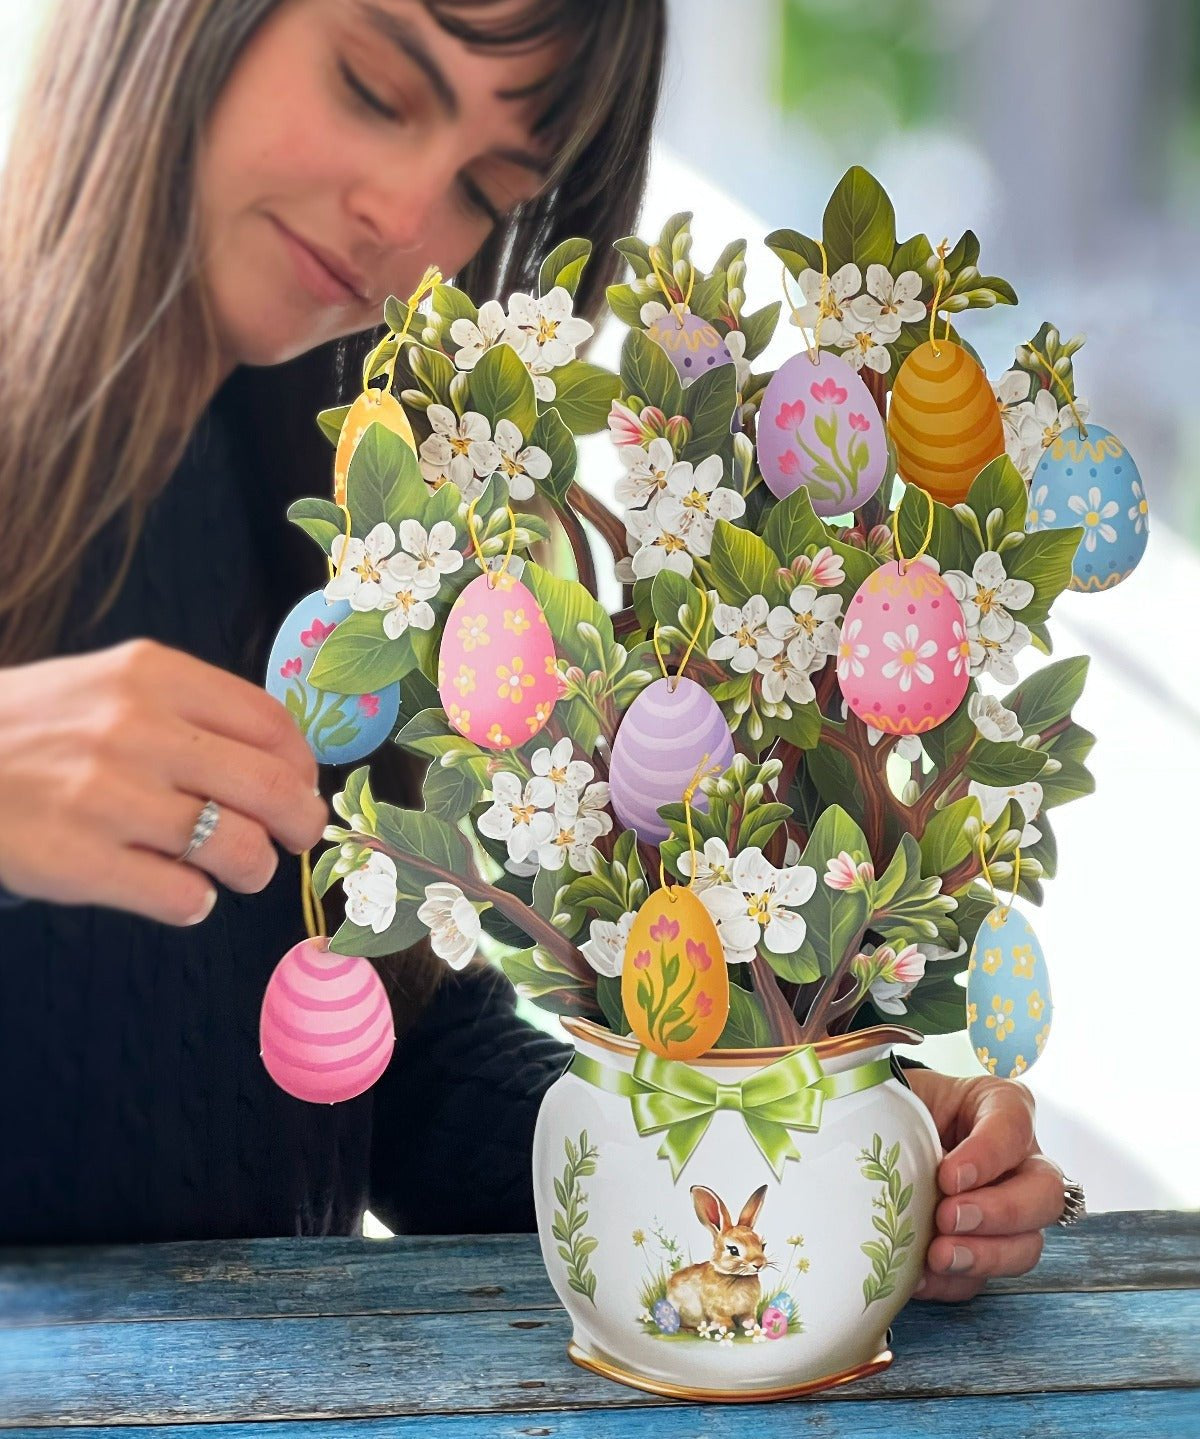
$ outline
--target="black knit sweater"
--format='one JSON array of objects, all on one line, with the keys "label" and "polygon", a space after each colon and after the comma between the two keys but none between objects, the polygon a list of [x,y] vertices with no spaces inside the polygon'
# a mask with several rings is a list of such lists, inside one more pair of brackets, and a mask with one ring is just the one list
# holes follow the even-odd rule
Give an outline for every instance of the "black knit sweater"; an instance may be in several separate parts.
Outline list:
[{"label": "black knit sweater", "polygon": [[[283,852],[275,879],[257,896],[221,892],[212,916],[197,928],[169,928],[114,911],[30,902],[0,907],[0,1243],[90,1242],[355,1232],[367,1206],[398,1232],[497,1232],[529,1229],[534,1223],[530,1170],[533,1127],[541,1097],[564,1067],[570,1050],[517,1018],[509,984],[494,970],[450,975],[397,1049],[382,1081],[348,1104],[318,1107],[289,1098],[272,1083],[259,1059],[257,1025],[264,985],[280,956],[302,937],[297,859]],[[244,423],[219,395],[192,436],[186,455],[151,512],[117,603],[93,632],[65,639],[63,650],[98,649],[134,636],[148,636],[259,683],[273,629],[306,587],[271,558],[286,550],[283,502],[249,460]],[[99,543],[80,578],[76,614],[86,614],[112,573],[115,549]]]}]

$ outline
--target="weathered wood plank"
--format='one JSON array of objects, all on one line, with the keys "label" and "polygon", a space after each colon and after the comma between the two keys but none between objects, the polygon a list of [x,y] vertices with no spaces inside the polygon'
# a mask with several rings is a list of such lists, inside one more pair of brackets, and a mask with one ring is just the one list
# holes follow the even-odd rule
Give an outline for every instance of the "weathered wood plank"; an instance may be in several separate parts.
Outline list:
[{"label": "weathered wood plank", "polygon": [[[323,1314],[419,1314],[558,1307],[533,1235],[408,1237],[385,1241],[356,1239],[289,1239],[38,1250],[0,1250],[0,1325],[211,1317],[296,1316]],[[989,1281],[989,1293],[1020,1293],[1063,1290],[1166,1289],[1200,1285],[1200,1214],[1170,1211],[1120,1211],[1089,1216],[1076,1227],[1047,1229],[1043,1258],[1031,1274]]]},{"label": "weathered wood plank", "polygon": [[[568,1409],[614,1409],[654,1404],[650,1397],[579,1371],[564,1355],[569,1323],[563,1311],[441,1314],[418,1317],[375,1316],[45,1326],[0,1330],[0,1425],[157,1423]],[[867,1398],[1200,1386],[1200,1290],[980,1296],[963,1305],[910,1304],[892,1332],[897,1361],[890,1370],[830,1394],[829,1402]]]},{"label": "weathered wood plank", "polygon": [[[850,1400],[834,1403],[816,1398],[788,1405],[698,1407],[681,1404],[663,1408],[423,1417],[237,1424],[222,1427],[219,1439],[536,1439],[633,1439],[637,1436],[674,1439],[793,1439],[802,1431],[830,1439],[1050,1439],[1166,1439],[1195,1439],[1200,1433],[1200,1393],[1193,1390],[1138,1390],[1014,1396],[1001,1404],[990,1398],[870,1401]],[[128,1428],[73,1428],[9,1430],[9,1439],[129,1439]],[[139,1431],[139,1439],[214,1439],[211,1426],[153,1426]]]}]

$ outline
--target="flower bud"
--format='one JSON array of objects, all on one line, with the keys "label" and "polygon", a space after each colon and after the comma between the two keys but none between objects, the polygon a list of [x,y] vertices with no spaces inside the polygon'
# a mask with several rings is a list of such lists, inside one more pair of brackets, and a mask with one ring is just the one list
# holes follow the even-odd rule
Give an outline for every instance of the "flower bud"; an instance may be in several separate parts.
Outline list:
[{"label": "flower bud", "polygon": [[692,428],[691,423],[685,416],[677,415],[665,420],[663,432],[671,445],[673,451],[678,456],[691,437]]}]

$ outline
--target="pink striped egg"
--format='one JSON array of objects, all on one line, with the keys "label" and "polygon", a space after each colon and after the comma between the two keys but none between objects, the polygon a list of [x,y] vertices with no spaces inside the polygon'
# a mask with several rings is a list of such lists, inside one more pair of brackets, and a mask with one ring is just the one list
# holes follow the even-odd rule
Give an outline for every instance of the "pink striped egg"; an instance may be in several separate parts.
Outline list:
[{"label": "pink striped egg", "polygon": [[390,1059],[394,1043],[393,1015],[381,978],[367,959],[331,953],[326,939],[309,939],[294,946],[280,961],[268,981],[260,1016],[260,1051],[265,1066],[275,1083],[293,1097],[312,1103],[335,1103],[350,1099],[369,1089],[380,1078]]},{"label": "pink striped egg", "polygon": [[[706,773],[723,772],[733,761],[733,739],[719,706],[700,685],[684,676],[654,681],[633,701],[620,725],[614,741],[609,776],[612,808],[624,826],[636,830],[640,840],[658,843],[670,836],[670,829],[657,812],[660,806],[681,801],[703,760]],[[692,801],[694,808],[707,812],[708,798],[698,790]]]}]

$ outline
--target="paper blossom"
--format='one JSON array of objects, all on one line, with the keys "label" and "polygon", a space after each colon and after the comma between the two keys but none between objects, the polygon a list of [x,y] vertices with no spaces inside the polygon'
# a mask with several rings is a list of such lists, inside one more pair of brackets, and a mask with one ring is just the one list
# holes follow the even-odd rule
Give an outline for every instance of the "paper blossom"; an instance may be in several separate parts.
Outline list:
[{"label": "paper blossom", "polygon": [[378,851],[372,851],[364,865],[348,874],[343,882],[346,899],[346,915],[351,922],[379,934],[388,928],[395,914],[397,901],[397,868],[391,857]]},{"label": "paper blossom", "polygon": [[797,911],[812,895],[816,886],[816,872],[801,865],[778,870],[768,862],[759,847],[749,847],[734,858],[729,885],[714,885],[700,892],[700,898],[718,923],[718,930],[728,963],[750,962],[760,941],[775,954],[791,954],[803,943],[807,924]]},{"label": "paper blossom", "polygon": [[481,933],[479,915],[475,907],[457,886],[442,881],[426,885],[424,902],[417,908],[417,917],[430,931],[430,943],[435,954],[456,970],[462,970],[476,954]]},{"label": "paper blossom", "polygon": [[595,919],[590,923],[588,939],[580,944],[580,950],[597,974],[611,978],[619,977],[622,972],[629,932],[635,917],[634,911],[625,911],[617,922]]}]

